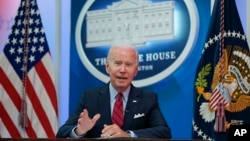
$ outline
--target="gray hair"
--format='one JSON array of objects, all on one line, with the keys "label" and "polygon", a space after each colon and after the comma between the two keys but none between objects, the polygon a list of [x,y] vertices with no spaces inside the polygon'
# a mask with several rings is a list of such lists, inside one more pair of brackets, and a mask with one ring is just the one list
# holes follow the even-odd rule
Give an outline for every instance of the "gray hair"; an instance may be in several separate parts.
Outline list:
[{"label": "gray hair", "polygon": [[111,53],[114,48],[130,48],[134,50],[136,54],[137,57],[136,60],[137,65],[139,62],[139,55],[137,50],[133,45],[126,43],[115,43],[117,44],[113,44],[109,50],[107,56],[107,61],[111,60]]}]

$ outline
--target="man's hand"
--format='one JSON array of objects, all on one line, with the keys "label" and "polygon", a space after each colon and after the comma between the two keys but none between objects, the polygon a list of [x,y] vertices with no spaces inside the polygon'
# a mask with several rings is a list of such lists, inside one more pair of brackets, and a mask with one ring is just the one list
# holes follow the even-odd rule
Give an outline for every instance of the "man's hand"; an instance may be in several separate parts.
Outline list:
[{"label": "man's hand", "polygon": [[100,114],[96,114],[92,119],[89,117],[87,109],[84,109],[82,113],[80,115],[78,121],[77,127],[75,131],[78,136],[79,134],[79,136],[84,134],[88,131],[93,128],[93,127],[96,123],[97,119],[98,121],[101,115]]},{"label": "man's hand", "polygon": [[110,125],[104,125],[104,129],[102,131],[101,137],[105,138],[109,138],[122,137],[130,137],[130,134],[127,132],[122,130],[118,125],[114,124]]}]

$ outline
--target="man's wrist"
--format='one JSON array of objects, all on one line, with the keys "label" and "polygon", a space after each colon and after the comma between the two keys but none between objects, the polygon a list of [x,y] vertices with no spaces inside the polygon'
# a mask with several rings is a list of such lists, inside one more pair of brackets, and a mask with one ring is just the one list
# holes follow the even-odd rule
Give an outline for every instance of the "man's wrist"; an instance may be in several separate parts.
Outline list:
[{"label": "man's wrist", "polygon": [[79,137],[83,137],[86,133],[80,134],[77,132],[78,130],[77,126],[74,130],[75,134]]},{"label": "man's wrist", "polygon": [[128,132],[128,137],[131,138],[131,134],[128,130],[127,134]]},{"label": "man's wrist", "polygon": [[131,137],[131,132],[129,131],[127,131],[128,137],[131,138],[132,136]]},{"label": "man's wrist", "polygon": [[138,137],[132,130],[128,130],[127,133],[129,133],[130,138],[137,138]]}]

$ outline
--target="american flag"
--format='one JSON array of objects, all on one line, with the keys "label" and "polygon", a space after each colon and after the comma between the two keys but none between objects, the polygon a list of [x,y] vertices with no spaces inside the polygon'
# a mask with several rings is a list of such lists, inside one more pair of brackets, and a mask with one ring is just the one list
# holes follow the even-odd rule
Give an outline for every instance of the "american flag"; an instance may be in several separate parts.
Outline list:
[{"label": "american flag", "polygon": [[55,87],[53,66],[45,34],[36,0],[21,0],[20,6],[8,39],[3,51],[0,55],[0,111],[0,137],[7,138],[31,138],[54,138],[58,128],[58,114],[57,95]]}]

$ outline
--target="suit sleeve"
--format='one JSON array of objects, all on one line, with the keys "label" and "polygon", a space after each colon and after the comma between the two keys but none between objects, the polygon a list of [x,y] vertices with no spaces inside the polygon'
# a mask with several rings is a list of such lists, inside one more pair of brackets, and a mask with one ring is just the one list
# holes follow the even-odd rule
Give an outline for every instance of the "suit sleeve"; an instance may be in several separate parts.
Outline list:
[{"label": "suit sleeve", "polygon": [[59,129],[56,135],[57,138],[65,138],[70,137],[71,131],[76,127],[80,113],[83,111],[84,107],[83,102],[84,104],[84,94],[83,94],[77,106],[76,110],[68,119]]}]

